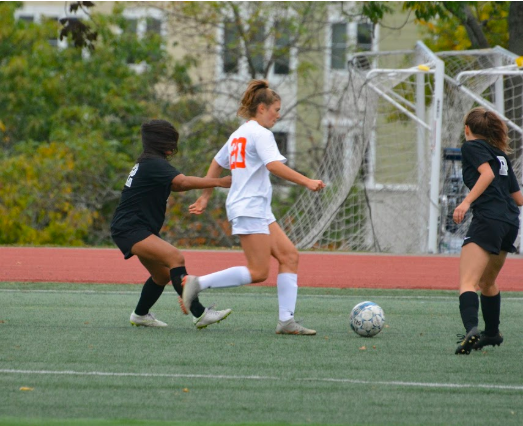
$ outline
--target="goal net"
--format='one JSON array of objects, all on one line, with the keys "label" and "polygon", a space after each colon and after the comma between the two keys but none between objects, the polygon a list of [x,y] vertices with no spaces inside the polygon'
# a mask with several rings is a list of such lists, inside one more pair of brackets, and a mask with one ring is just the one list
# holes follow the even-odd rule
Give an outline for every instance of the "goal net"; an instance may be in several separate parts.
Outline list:
[{"label": "goal net", "polygon": [[279,222],[298,248],[336,249],[343,250],[418,253],[437,249],[438,211],[438,188],[431,192],[431,180],[439,180],[441,116],[443,85],[443,62],[421,43],[417,43],[415,49],[407,51],[364,53],[356,55],[350,60],[347,81],[339,83],[338,97],[327,100],[328,115],[328,134],[322,162],[317,176],[328,184],[319,194],[305,191]]},{"label": "goal net", "polygon": [[459,226],[452,221],[453,211],[468,193],[462,181],[460,148],[463,140],[463,118],[466,112],[478,105],[498,112],[507,123],[513,151],[511,160],[518,177],[523,177],[522,157],[523,153],[523,71],[516,56],[501,48],[433,54],[423,43],[418,42],[412,51],[375,52],[355,55],[349,63],[348,78],[341,82],[336,80],[338,97],[326,100],[328,112],[327,141],[318,174],[329,186],[320,193],[304,192],[279,223],[299,248],[306,248],[403,253],[454,253],[459,252],[471,215]]},{"label": "goal net", "polygon": [[[518,57],[503,48],[496,47],[492,49],[441,52],[436,55],[445,62],[445,100],[443,112],[443,130],[442,134],[443,156],[445,166],[441,178],[441,217],[439,235],[439,251],[445,253],[458,252],[470,222],[471,214],[460,226],[453,223],[452,214],[455,207],[461,202],[468,192],[461,179],[461,158],[459,151],[463,138],[463,117],[472,107],[481,106],[497,112],[507,123],[512,150],[511,161],[521,184],[523,171],[522,167],[523,139],[522,124],[523,108],[523,70],[518,67]],[[516,244],[520,246],[519,239]]]}]

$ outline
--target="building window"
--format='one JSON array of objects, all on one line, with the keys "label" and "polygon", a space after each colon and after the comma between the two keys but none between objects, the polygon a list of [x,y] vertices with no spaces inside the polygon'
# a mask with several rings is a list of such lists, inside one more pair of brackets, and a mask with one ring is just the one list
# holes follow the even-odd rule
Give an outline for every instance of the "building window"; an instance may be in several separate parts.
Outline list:
[{"label": "building window", "polygon": [[373,29],[371,23],[358,23],[357,28],[357,51],[368,51],[372,50],[372,37]]},{"label": "building window", "polygon": [[138,28],[138,19],[136,18],[127,18],[126,21],[126,25],[124,30],[126,33],[133,34],[137,34]]},{"label": "building window", "polygon": [[79,11],[72,15],[66,12],[63,5],[58,6],[53,4],[48,4],[54,2],[47,2],[47,4],[35,4],[38,2],[23,2],[23,7],[15,11],[14,16],[17,20],[27,23],[44,24],[49,21],[57,23],[56,34],[56,38],[53,33],[54,32],[49,33],[48,43],[52,46],[62,48],[66,48],[68,45],[67,39],[59,40],[59,34],[61,25],[60,20],[63,19],[67,19],[71,21],[84,19],[88,16],[83,11]]},{"label": "building window", "polygon": [[288,153],[288,133],[286,132],[273,132],[276,143],[280,152],[285,157]]},{"label": "building window", "polygon": [[274,54],[275,59],[274,70],[274,74],[281,74],[285,75],[289,74],[290,70],[290,31],[288,27],[285,22],[281,21],[276,23],[275,51]]},{"label": "building window", "polygon": [[225,21],[224,23],[223,64],[223,71],[226,73],[238,73],[239,69],[239,46],[238,42],[239,36],[238,31],[234,22],[232,21]]},{"label": "building window", "polygon": [[[48,39],[48,43],[52,46],[54,47],[58,47],[59,45],[59,41],[58,37],[56,38],[53,37]],[[59,22],[59,18],[55,16],[44,16],[41,18],[42,22],[49,21],[54,21]]]},{"label": "building window", "polygon": [[265,42],[265,28],[263,22],[257,22],[254,26],[253,30],[251,30],[251,37],[250,46],[251,58],[253,66],[255,73],[259,74],[263,74],[265,66],[264,62]]},{"label": "building window", "polygon": [[346,69],[347,39],[348,41],[347,32],[347,23],[334,23],[331,28],[331,69]]},{"label": "building window", "polygon": [[22,21],[28,23],[33,23],[35,21],[34,16],[30,15],[19,15],[18,18],[19,21]]},{"label": "building window", "polygon": [[149,33],[154,33],[160,35],[161,35],[162,31],[162,21],[159,19],[152,17],[147,17],[146,20],[146,32]]}]

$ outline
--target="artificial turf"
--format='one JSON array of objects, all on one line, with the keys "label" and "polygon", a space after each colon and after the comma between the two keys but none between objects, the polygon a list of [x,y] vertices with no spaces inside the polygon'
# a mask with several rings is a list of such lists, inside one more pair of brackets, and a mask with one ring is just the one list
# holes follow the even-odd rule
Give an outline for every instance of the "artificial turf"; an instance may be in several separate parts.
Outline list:
[{"label": "artificial turf", "polygon": [[[170,326],[160,329],[130,327],[129,316],[139,296],[140,285],[105,285],[0,283],[0,425],[158,425],[177,424],[204,425],[355,424],[441,425],[488,424],[523,425],[523,364],[520,359],[523,348],[518,318],[523,306],[523,295],[519,293],[502,293],[502,330],[506,338],[502,346],[474,352],[468,356],[455,356],[456,334],[462,332],[456,292],[300,288],[296,317],[304,319],[303,324],[318,331],[316,336],[276,336],[277,300],[275,288],[249,286],[202,293],[203,303],[217,302],[217,309],[231,307],[234,313],[223,322],[199,331],[192,324],[191,318],[181,315],[172,287],[166,291],[152,311]],[[364,300],[373,300],[385,310],[386,327],[374,338],[362,338],[350,331],[348,320],[351,307]]]}]

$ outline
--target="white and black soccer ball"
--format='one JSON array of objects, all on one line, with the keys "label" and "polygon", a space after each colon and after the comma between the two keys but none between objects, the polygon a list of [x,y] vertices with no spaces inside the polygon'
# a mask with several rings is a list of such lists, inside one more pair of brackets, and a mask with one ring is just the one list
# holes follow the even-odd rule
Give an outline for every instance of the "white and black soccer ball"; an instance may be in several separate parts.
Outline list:
[{"label": "white and black soccer ball", "polygon": [[380,306],[373,302],[365,301],[356,305],[352,310],[350,314],[350,326],[353,331],[359,335],[365,337],[372,337],[379,333],[383,328],[385,321],[385,317],[383,309]]}]

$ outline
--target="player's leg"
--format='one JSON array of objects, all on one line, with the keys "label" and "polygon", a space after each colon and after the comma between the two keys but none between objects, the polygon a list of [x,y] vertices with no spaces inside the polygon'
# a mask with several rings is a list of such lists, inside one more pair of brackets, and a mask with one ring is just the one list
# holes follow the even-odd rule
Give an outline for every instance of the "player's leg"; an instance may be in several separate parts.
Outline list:
[{"label": "player's leg", "polygon": [[275,220],[269,225],[271,244],[271,255],[278,260],[279,266],[277,281],[277,285],[279,308],[279,319],[276,331],[277,334],[289,334],[312,335],[316,334],[315,330],[308,329],[295,322],[294,318],[294,314],[296,306],[298,289],[297,278],[299,259],[299,252]]},{"label": "player's leg", "polygon": [[479,341],[475,344],[474,349],[480,349],[485,346],[492,345],[500,345],[503,341],[503,337],[499,330],[500,319],[501,297],[500,291],[496,283],[496,280],[505,262],[507,255],[507,251],[502,251],[497,255],[491,254],[489,262],[479,282],[479,286],[481,291],[480,299],[481,305],[482,315],[485,322],[485,330],[481,332]]},{"label": "player's leg", "polygon": [[[184,265],[185,261],[182,253],[170,244],[155,235],[150,236],[132,246],[132,253],[136,255],[151,275],[144,286],[139,302],[135,310],[135,314],[141,316],[145,316],[160,297],[166,284],[172,281],[174,289],[180,296],[182,291],[181,283],[182,275],[187,273]],[[205,309],[197,299],[196,299],[192,306],[191,312],[195,318],[199,319],[204,315]]]},{"label": "player's leg", "polygon": [[458,354],[469,354],[472,347],[476,344],[479,339],[478,321],[479,307],[479,299],[476,290],[478,289],[480,280],[490,260],[490,254],[485,250],[475,243],[471,242],[463,246],[461,251],[459,273],[460,271],[460,285],[459,308],[463,324],[465,328],[466,334],[460,341],[455,353]]},{"label": "player's leg", "polygon": [[270,262],[270,238],[268,225],[264,219],[245,217],[240,217],[232,220],[232,230],[234,235],[239,235],[242,248],[247,259],[247,266],[240,266],[234,267],[199,277],[191,276],[185,277],[183,281],[183,302],[184,306],[191,306],[192,301],[200,291],[210,288],[218,288],[235,287],[252,283],[264,281],[268,277]]}]

